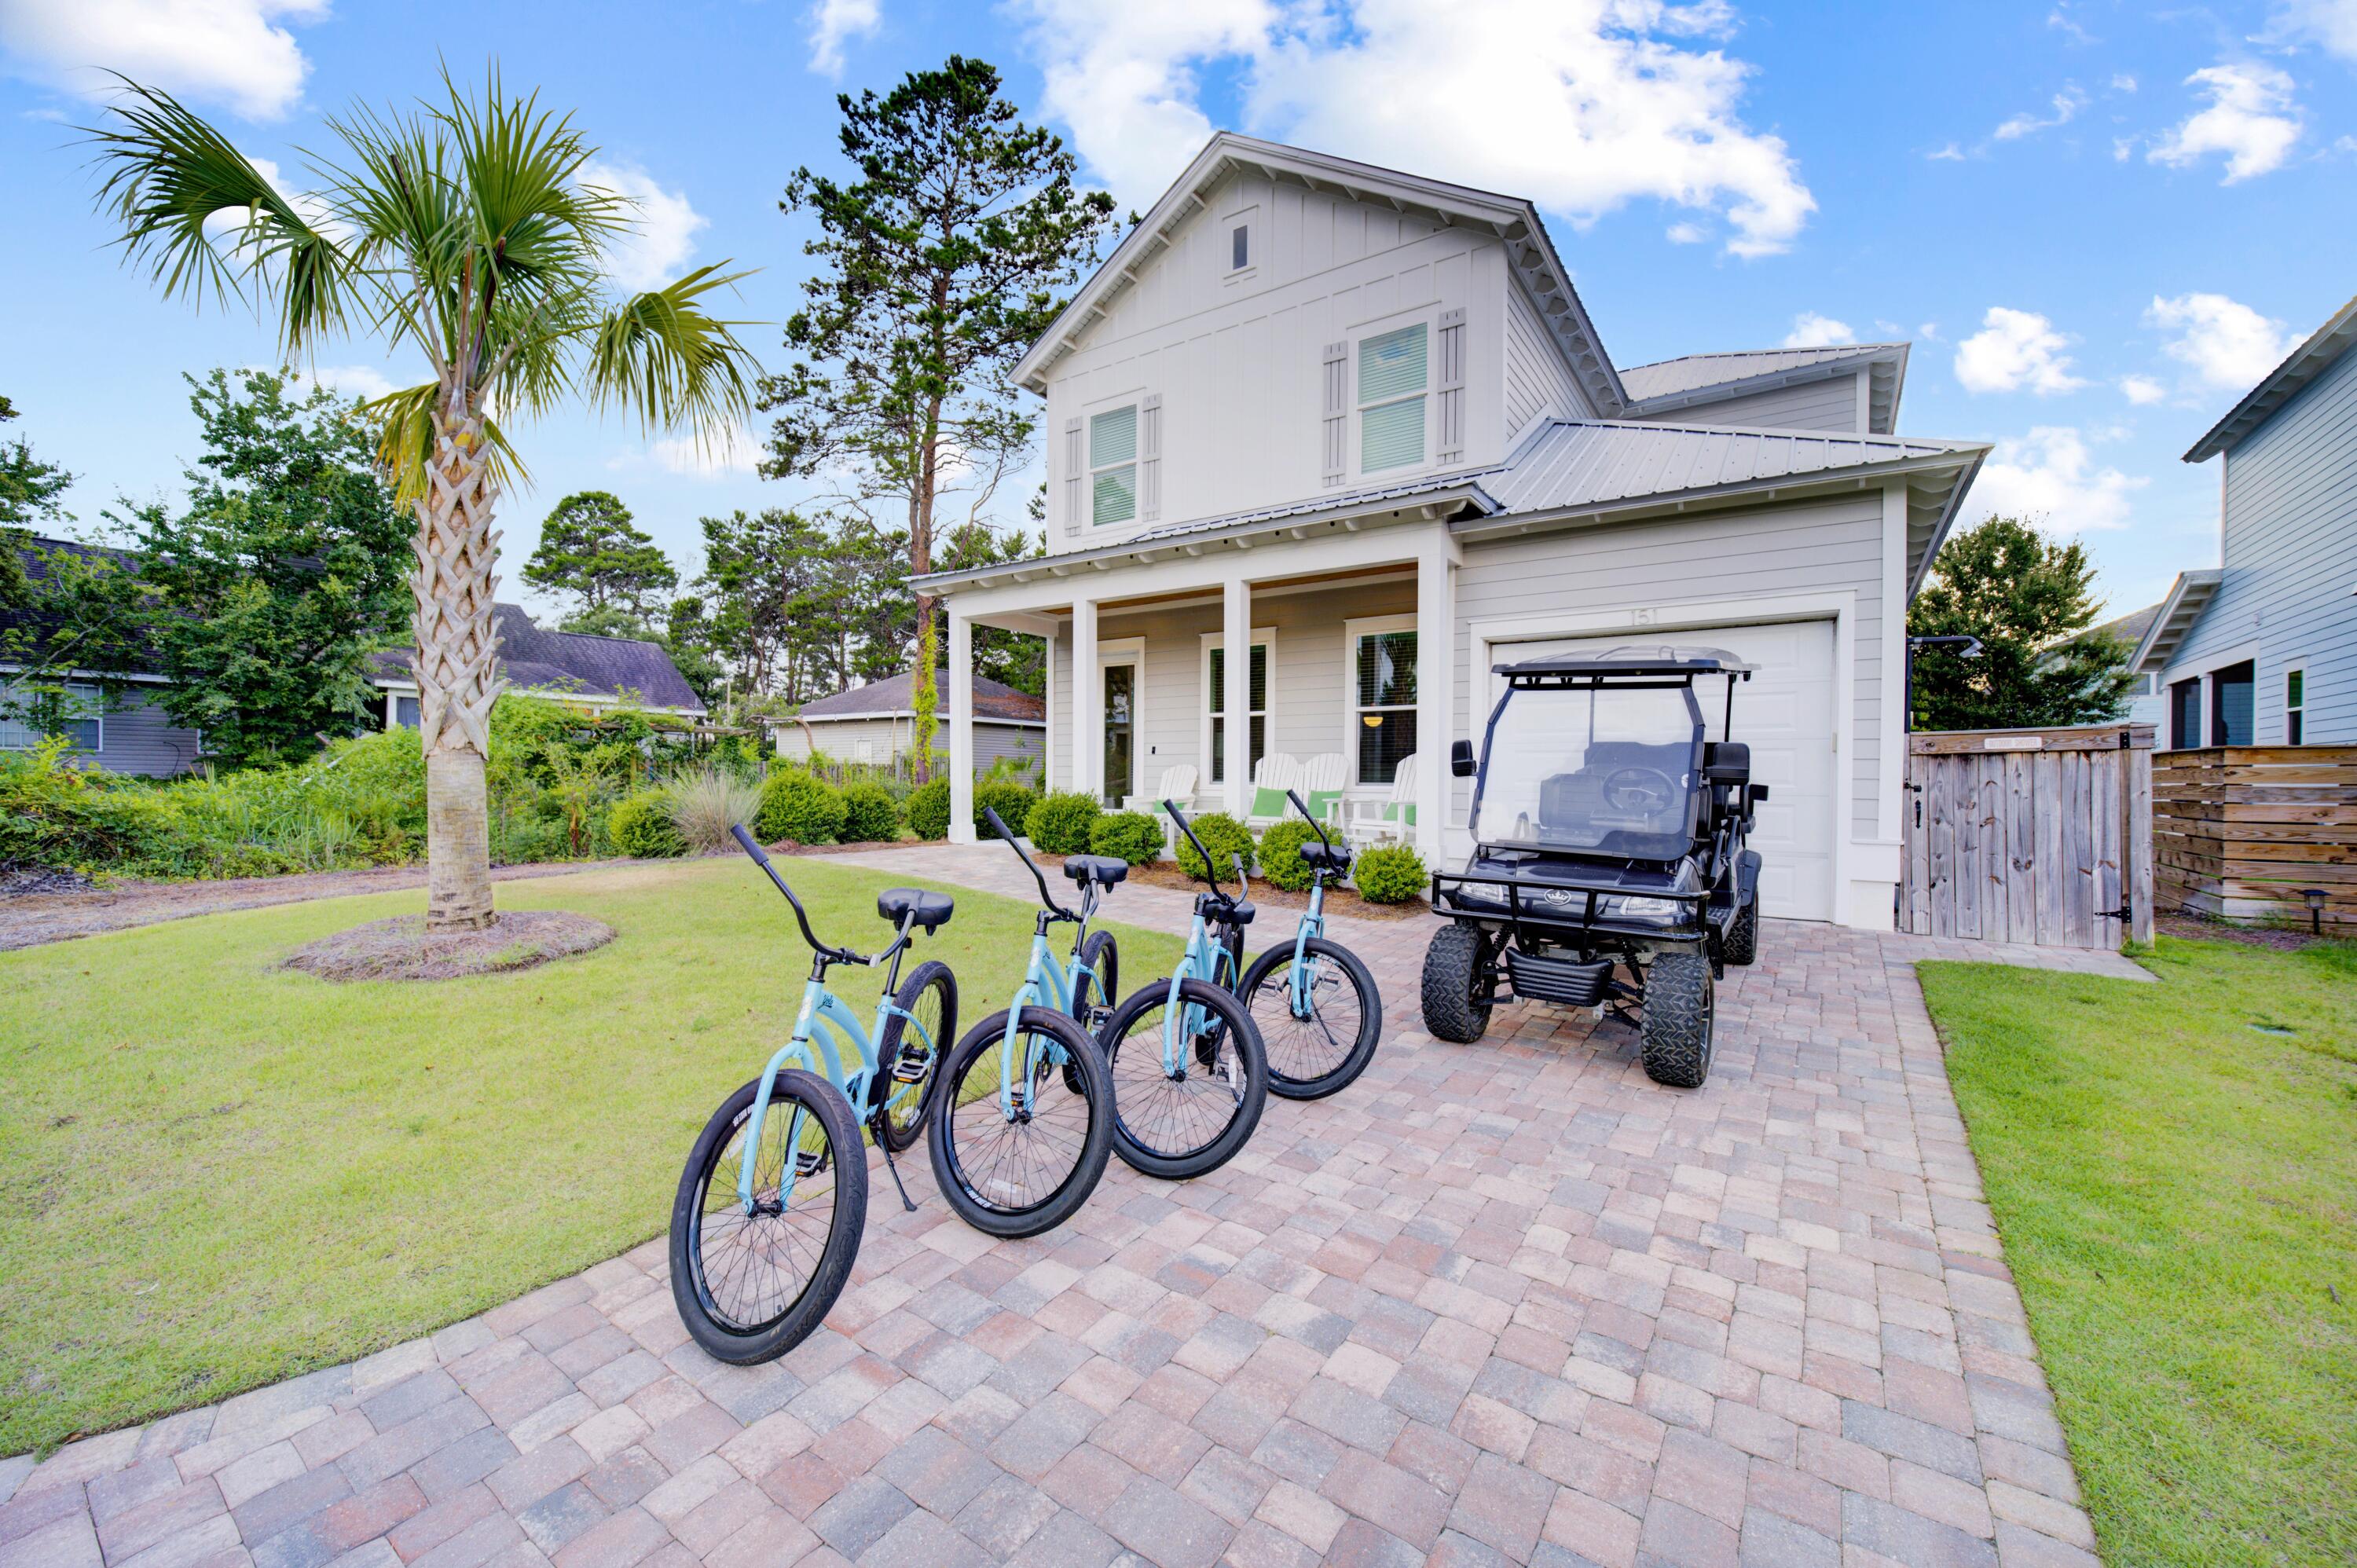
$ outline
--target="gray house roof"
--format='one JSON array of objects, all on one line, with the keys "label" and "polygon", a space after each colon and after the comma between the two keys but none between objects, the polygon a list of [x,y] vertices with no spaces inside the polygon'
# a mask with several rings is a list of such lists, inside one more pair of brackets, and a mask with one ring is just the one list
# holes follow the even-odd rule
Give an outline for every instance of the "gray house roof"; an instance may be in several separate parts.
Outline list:
[{"label": "gray house roof", "polygon": [[[544,629],[534,625],[522,605],[498,604],[494,608],[501,671],[513,687],[537,693],[618,698],[628,693],[646,707],[704,714],[705,706],[662,648],[653,642]],[[412,683],[408,650],[383,650],[371,656],[372,682],[382,687]]]},{"label": "gray house roof", "polygon": [[2235,446],[2357,342],[2357,298],[2352,298],[2296,349],[2183,455],[2188,463],[2200,463]]},{"label": "gray house roof", "polygon": [[2190,631],[2222,580],[2222,572],[2215,567],[2180,573],[2167,597],[2154,609],[2135,647],[2131,668],[2137,673],[2157,673],[2165,670],[2187,634]]},{"label": "gray house roof", "polygon": [[[882,680],[802,703],[797,719],[821,722],[913,716],[913,672],[905,671]],[[975,718],[982,720],[1026,724],[1045,724],[1044,700],[978,674],[973,683]],[[935,672],[935,687],[942,710],[945,712],[947,693],[940,689],[940,671]]]},{"label": "gray house roof", "polygon": [[1632,413],[1652,414],[1867,370],[1868,373],[1868,430],[1884,435],[1894,430],[1910,345],[1895,342],[1695,354],[1620,370],[1620,381],[1633,400]]}]

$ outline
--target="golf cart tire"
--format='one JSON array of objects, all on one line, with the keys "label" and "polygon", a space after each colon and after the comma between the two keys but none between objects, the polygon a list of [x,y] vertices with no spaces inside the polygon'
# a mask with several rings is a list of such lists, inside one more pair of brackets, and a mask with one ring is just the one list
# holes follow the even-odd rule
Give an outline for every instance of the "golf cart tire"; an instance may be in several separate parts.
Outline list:
[{"label": "golf cart tire", "polygon": [[1492,1007],[1487,1001],[1476,1004],[1474,996],[1489,997],[1496,977],[1485,961],[1488,942],[1480,931],[1470,926],[1450,923],[1437,930],[1427,950],[1422,972],[1421,996],[1423,1017],[1427,1031],[1439,1039],[1466,1045],[1477,1041],[1486,1033]]},{"label": "golf cart tire", "polygon": [[1721,948],[1721,956],[1725,963],[1737,966],[1749,966],[1755,962],[1758,954],[1759,908],[1756,896],[1740,907],[1727,929]]},{"label": "golf cart tire", "polygon": [[1645,979],[1641,1038],[1642,1063],[1647,1075],[1655,1082],[1671,1088],[1698,1088],[1705,1082],[1710,1066],[1715,1015],[1711,965],[1700,952],[1672,951],[1660,953],[1651,963]]}]

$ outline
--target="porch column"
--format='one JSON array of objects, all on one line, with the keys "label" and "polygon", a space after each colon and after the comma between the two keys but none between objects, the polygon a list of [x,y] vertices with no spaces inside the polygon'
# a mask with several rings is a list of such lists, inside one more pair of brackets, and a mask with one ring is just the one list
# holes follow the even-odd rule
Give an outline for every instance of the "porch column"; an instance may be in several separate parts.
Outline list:
[{"label": "porch column", "polygon": [[1417,651],[1417,702],[1416,845],[1428,865],[1438,865],[1444,852],[1446,819],[1454,783],[1448,771],[1457,672],[1453,573],[1461,553],[1445,522],[1435,522],[1418,547],[1416,585]]},{"label": "porch column", "polygon": [[974,822],[974,668],[971,620],[958,609],[954,596],[941,601],[948,618],[948,693],[950,739],[949,753],[951,808],[948,837],[952,843],[969,843],[977,841]]},{"label": "porch column", "polygon": [[[1252,619],[1250,583],[1240,575],[1230,578],[1224,585],[1222,643],[1225,671],[1222,710],[1225,727],[1225,772],[1221,798],[1222,810],[1241,822],[1247,814],[1250,802],[1250,701],[1249,680]],[[1200,769],[1204,784],[1209,784],[1210,757],[1204,757]]]},{"label": "porch column", "polygon": [[1076,596],[1073,606],[1072,749],[1072,789],[1097,797],[1102,795],[1103,727],[1102,718],[1102,674],[1099,667],[1096,602]]}]

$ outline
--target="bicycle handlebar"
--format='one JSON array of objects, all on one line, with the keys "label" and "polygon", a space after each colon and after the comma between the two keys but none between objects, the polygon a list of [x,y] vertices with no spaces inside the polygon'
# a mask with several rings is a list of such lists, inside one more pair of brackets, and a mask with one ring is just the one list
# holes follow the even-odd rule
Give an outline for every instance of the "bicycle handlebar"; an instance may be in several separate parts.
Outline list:
[{"label": "bicycle handlebar", "polygon": [[[1164,810],[1197,851],[1206,867],[1206,876],[1211,886],[1213,896],[1224,899],[1228,897],[1221,892],[1216,872],[1216,862],[1194,832],[1189,822],[1172,800],[1166,798],[1161,803]],[[1241,854],[1231,854],[1239,877],[1240,888],[1244,885],[1244,877]]]},{"label": "bicycle handlebar", "polygon": [[1055,901],[1042,872],[1024,849],[994,808],[985,807],[984,815],[995,832],[1008,843],[1035,878],[1043,903],[1051,913],[1063,920],[1073,921],[1081,918]]},{"label": "bicycle handlebar", "polygon": [[847,949],[823,943],[815,935],[802,904],[779,873],[763,849],[742,824],[732,825],[731,834],[744,851],[759,865],[792,908],[802,936],[813,950],[830,961],[867,966],[884,961],[909,940],[909,932],[904,926],[891,946],[872,957],[865,957]]},{"label": "bicycle handlebar", "polygon": [[1296,790],[1288,787],[1286,792],[1287,798],[1313,829],[1324,847],[1330,853],[1332,845],[1322,827]]}]

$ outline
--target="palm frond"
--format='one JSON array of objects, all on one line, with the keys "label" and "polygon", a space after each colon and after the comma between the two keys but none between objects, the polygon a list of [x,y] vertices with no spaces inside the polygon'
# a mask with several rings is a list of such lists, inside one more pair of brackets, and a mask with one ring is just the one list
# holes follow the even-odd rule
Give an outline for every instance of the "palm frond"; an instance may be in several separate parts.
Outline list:
[{"label": "palm frond", "polygon": [[748,373],[755,370],[752,357],[731,330],[743,323],[716,318],[704,308],[703,297],[749,274],[745,272],[721,274],[716,265],[695,269],[663,289],[639,294],[621,302],[596,328],[587,367],[589,394],[598,408],[616,407],[636,414],[643,430],[687,424],[701,446],[724,436],[741,422],[749,409]]},{"label": "palm frond", "polygon": [[[425,494],[436,454],[435,408],[441,390],[436,382],[428,382],[358,403],[354,414],[372,430],[377,466],[394,489],[397,504],[412,505]],[[503,492],[529,473],[495,420],[485,419],[485,432],[490,446],[490,464],[494,481]]]}]

